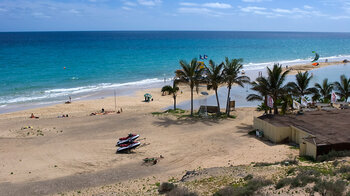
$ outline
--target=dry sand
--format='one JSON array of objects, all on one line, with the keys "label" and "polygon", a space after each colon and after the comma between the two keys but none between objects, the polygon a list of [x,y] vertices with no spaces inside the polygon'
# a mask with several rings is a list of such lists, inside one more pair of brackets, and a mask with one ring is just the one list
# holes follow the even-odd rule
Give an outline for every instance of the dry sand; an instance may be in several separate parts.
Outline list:
[{"label": "dry sand", "polygon": [[[241,108],[232,113],[238,117],[234,119],[213,120],[207,119],[178,119],[171,115],[152,116],[152,112],[161,111],[173,103],[172,96],[161,96],[160,89],[141,90],[132,96],[117,97],[117,110],[123,109],[123,113],[105,115],[89,116],[90,113],[99,111],[102,107],[106,110],[114,110],[114,98],[74,102],[70,104],[63,104],[0,115],[0,195],[45,195],[122,182],[153,176],[158,179],[167,179],[173,176],[182,176],[185,170],[192,170],[198,168],[217,167],[246,164],[253,162],[269,162],[280,161],[292,156],[296,156],[298,152],[285,145],[274,145],[259,140],[247,134],[252,128],[253,117],[261,115],[252,108]],[[141,134],[140,140],[143,145],[130,154],[115,154],[117,138],[125,136],[131,132]],[[154,166],[142,166],[142,159],[146,157],[157,157],[161,155],[166,157]],[[189,89],[185,87],[179,87],[184,92],[178,96],[178,103],[188,100],[190,96]],[[154,95],[154,101],[147,103],[143,102],[143,95],[146,91]],[[28,119],[31,113],[35,114],[40,119]],[[63,114],[68,114],[70,118],[56,118]],[[292,70],[305,70],[308,66],[303,66]],[[320,67],[329,65],[321,63]],[[202,96],[195,94],[196,99]],[[27,126],[34,128],[22,129]]]},{"label": "dry sand", "polygon": [[[309,71],[311,70],[320,68],[330,66],[343,64],[347,64],[342,61],[337,61],[333,62],[319,62],[319,65],[317,66],[313,66],[312,63],[304,64],[302,64],[290,66],[289,67],[288,69],[290,70],[289,74],[292,75],[294,75],[298,73],[299,72]],[[285,66],[284,69],[285,70],[286,70]]]},{"label": "dry sand", "polygon": [[[235,113],[236,119],[215,120],[203,119],[178,119],[171,115],[152,116],[151,112],[160,111],[165,107],[172,104],[172,96],[162,96],[158,89],[147,90],[154,95],[154,101],[149,103],[142,102],[143,95],[146,91],[139,92],[133,97],[117,97],[118,108],[123,108],[123,112],[119,114],[88,116],[92,112],[98,111],[102,106],[106,110],[113,110],[114,106],[113,98],[90,101],[83,101],[70,104],[64,104],[8,114],[0,115],[0,158],[1,162],[0,179],[0,195],[25,195],[50,194],[89,187],[99,186],[149,176],[159,176],[165,178],[175,175],[181,175],[186,170],[191,170],[200,167],[208,167],[246,164],[251,162],[283,160],[291,154],[296,155],[295,151],[290,150],[288,146],[265,143],[247,135],[251,128],[253,117],[260,114],[253,108],[246,108],[238,109]],[[143,146],[137,149],[132,154],[115,154],[117,138],[124,136],[130,132],[140,133]],[[142,159],[146,157],[157,157],[161,155],[165,157],[157,165],[149,167],[142,165]],[[185,93],[179,95],[178,101],[183,101],[189,98],[188,90],[182,88]],[[28,119],[31,112],[41,117],[38,119]],[[57,115],[69,114],[70,118],[57,118]],[[32,126],[33,128],[21,129],[27,126]],[[196,95],[197,99],[201,95]]]}]

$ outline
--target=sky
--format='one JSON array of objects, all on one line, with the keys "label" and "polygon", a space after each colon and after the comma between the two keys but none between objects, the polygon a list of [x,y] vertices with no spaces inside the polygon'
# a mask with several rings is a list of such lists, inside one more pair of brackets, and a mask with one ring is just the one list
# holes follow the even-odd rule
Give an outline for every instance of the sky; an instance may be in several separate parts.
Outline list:
[{"label": "sky", "polygon": [[11,31],[78,31],[101,30],[189,30],[232,31],[300,31],[323,32],[350,32],[350,0],[183,0],[179,1],[171,0],[0,0],[0,31],[4,32]]}]

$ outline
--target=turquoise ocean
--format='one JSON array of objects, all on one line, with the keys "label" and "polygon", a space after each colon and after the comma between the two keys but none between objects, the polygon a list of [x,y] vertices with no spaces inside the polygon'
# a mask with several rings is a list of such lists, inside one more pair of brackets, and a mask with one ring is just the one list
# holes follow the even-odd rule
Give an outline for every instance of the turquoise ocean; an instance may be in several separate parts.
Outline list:
[{"label": "turquoise ocean", "polygon": [[[182,59],[187,61],[205,54],[219,64],[226,57],[244,59],[244,69],[248,72],[253,73],[275,63],[280,63],[284,65],[291,65],[310,62],[314,55],[311,51],[316,51],[321,55],[320,62],[326,59],[330,61],[350,59],[350,33],[311,33],[289,32],[220,32],[208,31],[204,32],[196,31],[112,31],[108,32],[32,32],[0,33],[0,113],[33,107],[57,103],[67,100],[69,95],[74,100],[112,96],[114,89],[120,95],[130,94],[138,89],[164,86],[164,78],[169,82],[174,75],[174,71],[179,68],[179,60]],[[331,76],[330,80],[337,80],[341,74],[350,73],[347,66],[335,69],[327,68],[327,72],[322,73],[323,77]]]}]

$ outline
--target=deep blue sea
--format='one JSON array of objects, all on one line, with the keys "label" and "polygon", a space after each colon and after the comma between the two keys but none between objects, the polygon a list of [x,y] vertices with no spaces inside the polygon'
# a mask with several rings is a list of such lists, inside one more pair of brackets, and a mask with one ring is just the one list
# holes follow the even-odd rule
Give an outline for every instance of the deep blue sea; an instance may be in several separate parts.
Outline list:
[{"label": "deep blue sea", "polygon": [[122,32],[38,32],[0,33],[0,110],[20,104],[42,104],[53,103],[65,100],[71,95],[73,99],[79,99],[88,94],[104,91],[126,92],[133,89],[157,86],[162,84],[164,78],[173,78],[175,70],[179,68],[179,60],[183,59],[187,61],[205,54],[219,64],[226,56],[230,58],[244,58],[245,70],[257,70],[277,62],[287,65],[309,62],[313,59],[313,51],[317,51],[321,56],[321,61],[326,58],[330,60],[341,60],[350,57],[350,33],[307,33],[285,32],[221,32],[175,31],[171,32],[163,31],[136,31],[130,32],[124,31]]}]

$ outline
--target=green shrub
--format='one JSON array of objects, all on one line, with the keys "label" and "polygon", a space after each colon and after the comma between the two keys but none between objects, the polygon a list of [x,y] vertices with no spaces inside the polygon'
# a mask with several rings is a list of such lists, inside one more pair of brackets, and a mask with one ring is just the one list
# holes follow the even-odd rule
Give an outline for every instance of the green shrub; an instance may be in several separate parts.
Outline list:
[{"label": "green shrub", "polygon": [[298,165],[298,161],[295,159],[288,159],[278,162],[271,163],[263,162],[259,162],[254,164],[254,167],[261,167],[275,165],[282,165],[286,166],[291,165]]},{"label": "green shrub", "polygon": [[197,196],[197,193],[191,192],[187,189],[183,187],[176,187],[174,188],[169,192],[165,195],[170,196]]},{"label": "green shrub", "polygon": [[328,154],[320,155],[317,157],[317,161],[319,162],[330,161],[334,160],[339,157],[345,157],[350,156],[350,151],[330,151]]},{"label": "green shrub", "polygon": [[249,135],[256,135],[256,130],[251,130],[253,131],[248,132]]},{"label": "green shrub", "polygon": [[311,162],[315,162],[315,159],[311,156],[300,156],[298,159],[301,161],[305,162],[309,162],[307,161]]},{"label": "green shrub", "polygon": [[346,183],[345,182],[341,180],[333,181],[332,180],[330,181],[321,180],[316,183],[314,187],[314,191],[318,192],[322,195],[336,196],[343,195],[343,191],[344,192],[346,187]]},{"label": "green shrub", "polygon": [[349,173],[350,171],[350,166],[348,165],[344,165],[342,166],[338,169],[336,173]]},{"label": "green shrub", "polygon": [[291,178],[282,178],[284,179],[280,179],[275,186],[276,189],[279,189],[291,184],[292,180]]},{"label": "green shrub", "polygon": [[293,168],[288,169],[287,174],[288,175],[293,175],[295,173],[296,169],[296,168],[293,167]]},{"label": "green shrub", "polygon": [[159,186],[158,191],[160,194],[164,194],[169,192],[175,188],[175,185],[171,183],[165,182],[163,183]]},{"label": "green shrub", "polygon": [[300,167],[299,172],[296,177],[290,178],[285,178],[278,181],[275,187],[277,189],[279,189],[288,185],[289,185],[293,188],[298,187],[304,187],[308,184],[313,182],[317,182],[320,175],[321,174],[317,171],[312,169],[307,169],[301,168]]},{"label": "green shrub", "polygon": [[249,174],[243,178],[245,181],[251,180],[253,177],[253,175]]},{"label": "green shrub", "polygon": [[229,186],[222,189],[215,193],[214,196],[249,196],[254,195],[254,193],[263,187],[267,186],[273,183],[271,182],[273,181],[260,178],[255,178],[247,182],[244,186],[236,187]]}]

